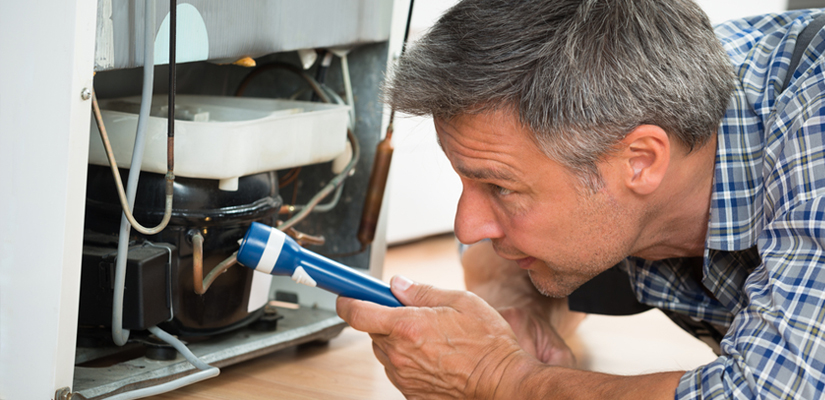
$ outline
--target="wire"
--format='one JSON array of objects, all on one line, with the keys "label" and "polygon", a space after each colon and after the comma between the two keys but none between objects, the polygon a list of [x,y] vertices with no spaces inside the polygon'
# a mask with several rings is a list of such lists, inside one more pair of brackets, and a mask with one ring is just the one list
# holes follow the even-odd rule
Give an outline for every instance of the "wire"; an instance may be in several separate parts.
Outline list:
[{"label": "wire", "polygon": [[[138,125],[129,178],[125,192],[122,181],[99,107],[99,103],[94,92],[92,94],[92,107],[95,119],[109,164],[112,170],[118,195],[126,222],[139,232],[146,235],[153,235],[159,233],[167,226],[171,216],[173,195],[169,191],[169,185],[167,181],[167,188],[164,214],[162,220],[157,226],[150,228],[145,227],[136,220],[132,212],[137,185],[138,178],[132,179],[132,175],[139,175],[144,146],[146,125],[145,121],[149,112],[144,113],[144,103],[151,107],[151,84],[154,78],[150,76],[149,83],[149,100],[146,100],[146,85],[144,85],[144,95],[141,104],[141,109],[138,120]],[[145,83],[147,78],[145,72],[144,77]],[[135,165],[139,167],[135,170]]]},{"label": "wire", "polygon": [[[328,203],[319,205],[314,208],[313,212],[320,213],[331,211],[338,203],[342,194],[344,183],[342,183],[336,190],[332,200]],[[294,205],[292,209],[295,211],[299,211],[306,207],[305,205]]]},{"label": "wire", "polygon": [[174,347],[191,364],[200,370],[200,371],[175,380],[158,385],[119,394],[108,398],[110,400],[129,400],[141,398],[168,392],[190,384],[214,377],[220,375],[220,370],[206,363],[193,354],[181,341],[155,326],[147,329],[153,334],[160,339]]},{"label": "wire", "polygon": [[350,118],[351,122],[350,127],[353,130],[356,123],[356,116],[353,92],[349,69],[348,62],[347,54],[346,53],[341,56],[341,64],[344,87],[347,103],[350,107]]},{"label": "wire", "polygon": [[[151,0],[146,0],[144,10],[144,71],[141,105],[133,150],[129,176],[125,195],[116,162],[113,155],[100,112],[96,96],[93,91],[93,110],[118,189],[118,193],[123,210],[120,226],[116,261],[112,314],[112,325],[111,330],[114,343],[119,346],[123,346],[128,340],[130,332],[122,327],[123,315],[123,300],[125,283],[126,267],[128,260],[129,234],[132,225],[140,231],[139,227],[145,229],[137,223],[132,215],[143,154],[145,142],[146,123],[150,113],[154,76],[154,48],[155,2]],[[171,217],[171,196],[167,193],[166,207]],[[165,213],[164,220],[157,228],[163,229],[169,219]]]},{"label": "wire", "polygon": [[279,183],[279,188],[283,188],[287,186],[297,179],[300,173],[302,167],[296,167],[287,172],[284,176]]}]

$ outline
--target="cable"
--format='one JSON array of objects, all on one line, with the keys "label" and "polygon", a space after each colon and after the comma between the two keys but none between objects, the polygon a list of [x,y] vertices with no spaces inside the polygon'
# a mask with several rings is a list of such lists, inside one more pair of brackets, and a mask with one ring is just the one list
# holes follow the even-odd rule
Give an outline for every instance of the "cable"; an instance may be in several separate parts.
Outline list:
[{"label": "cable", "polygon": [[[336,206],[339,201],[343,191],[344,183],[342,183],[336,190],[332,200],[329,203],[318,205],[313,209],[313,212],[322,213],[330,211]],[[307,205],[294,205],[291,210],[298,211],[304,209]]]},{"label": "cable", "polygon": [[[173,196],[167,181],[167,188],[164,214],[162,220],[157,226],[150,228],[145,227],[137,221],[132,212],[134,200],[134,194],[129,193],[136,193],[136,182],[131,190],[131,177],[134,170],[130,167],[130,178],[127,182],[127,188],[125,192],[108,135],[102,117],[96,95],[93,90],[92,97],[92,108],[95,119],[109,164],[112,171],[122,210],[127,222],[139,232],[148,235],[153,235],[162,231],[167,226],[171,216]],[[138,120],[138,125],[136,137],[136,144],[139,138],[141,145],[144,141],[146,125],[145,120],[148,116],[148,111],[144,115],[144,103],[151,107],[151,96],[147,102],[144,96],[141,103],[141,109]],[[143,144],[139,149],[137,145],[133,150],[132,167],[137,162],[139,166],[142,162]],[[144,84],[144,95],[147,88]],[[152,90],[150,86],[149,91],[150,97]],[[136,153],[140,157],[135,157]],[[146,73],[143,78],[146,79]]]},{"label": "cable", "polygon": [[351,122],[350,127],[353,130],[356,122],[356,116],[353,92],[348,63],[347,55],[346,53],[341,56],[341,64],[344,87],[347,103],[350,107],[350,118]]},{"label": "cable", "polygon": [[186,358],[189,363],[202,371],[200,371],[169,382],[116,395],[108,398],[110,400],[129,400],[142,398],[167,392],[178,389],[184,386],[220,375],[220,370],[216,367],[210,365],[201,360],[196,356],[178,339],[155,326],[147,329],[158,338],[171,345]]},{"label": "cable", "polygon": [[[347,105],[343,98],[328,86],[324,84],[318,84],[322,89],[330,98],[335,103],[341,105]],[[303,88],[294,93],[287,98],[290,100],[297,100],[300,96],[304,95],[307,91],[311,91],[311,89]]]},{"label": "cable", "polygon": [[299,175],[302,167],[296,167],[287,172],[279,182],[279,189],[287,186],[295,181]]},{"label": "cable", "polygon": [[[330,51],[322,50],[321,52],[323,55],[316,72],[316,80],[319,84],[323,85],[325,83],[326,79],[327,72],[331,64],[333,55]],[[318,97],[317,94],[313,94],[310,101],[318,101]]]},{"label": "cable", "polygon": [[[123,299],[125,282],[126,268],[128,257],[130,222],[134,220],[136,228],[139,224],[133,218],[129,219],[134,203],[142,160],[145,140],[146,123],[150,112],[154,77],[154,46],[155,4],[153,0],[145,0],[144,35],[144,72],[141,105],[126,192],[126,202],[121,220],[116,261],[112,317],[112,335],[114,343],[119,346],[123,346],[128,340],[130,332],[122,327],[123,313]],[[95,114],[109,159],[118,187],[118,192],[123,204],[123,189],[116,163],[106,136],[96,98],[93,92],[93,107]],[[171,196],[167,196],[167,209],[171,210]],[[168,223],[168,218],[164,214],[164,218]]]}]

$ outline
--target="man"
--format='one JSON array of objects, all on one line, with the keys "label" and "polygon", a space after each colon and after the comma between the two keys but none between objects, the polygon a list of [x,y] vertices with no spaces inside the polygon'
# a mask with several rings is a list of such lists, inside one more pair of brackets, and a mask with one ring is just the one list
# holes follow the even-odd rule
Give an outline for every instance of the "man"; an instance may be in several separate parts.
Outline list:
[{"label": "man", "polygon": [[[825,49],[824,36],[815,36],[795,69],[788,69],[798,34],[819,12],[798,12],[729,22],[713,31],[702,11],[689,0],[561,0],[555,1],[465,0],[450,10],[400,62],[387,89],[387,99],[397,110],[434,116],[439,142],[464,184],[454,227],[461,243],[480,243],[472,251],[495,251],[498,257],[466,266],[468,286],[490,302],[470,293],[440,290],[399,277],[392,279],[393,292],[407,307],[395,309],[339,297],[338,312],[353,327],[371,334],[377,359],[386,367],[388,377],[408,398],[806,398],[822,398],[825,391],[825,259],[825,139],[821,92],[825,92],[825,73],[818,57]],[[536,295],[526,277],[544,295],[560,299],[614,264],[622,265],[640,302],[683,315],[722,336],[719,359],[697,370],[622,377],[570,369],[571,357],[553,328],[565,325],[547,310],[564,302]],[[787,90],[781,87],[787,74],[791,77]],[[515,306],[500,313],[494,307]]]}]

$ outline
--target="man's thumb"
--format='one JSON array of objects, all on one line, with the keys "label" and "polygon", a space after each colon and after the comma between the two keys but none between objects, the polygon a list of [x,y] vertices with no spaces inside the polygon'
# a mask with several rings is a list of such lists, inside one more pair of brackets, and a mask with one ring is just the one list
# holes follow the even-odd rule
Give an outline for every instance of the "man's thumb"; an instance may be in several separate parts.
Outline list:
[{"label": "man's thumb", "polygon": [[396,275],[391,280],[391,290],[398,300],[406,306],[425,307],[435,307],[449,305],[453,299],[453,291],[437,289],[431,285],[416,283],[409,279],[401,275]]}]

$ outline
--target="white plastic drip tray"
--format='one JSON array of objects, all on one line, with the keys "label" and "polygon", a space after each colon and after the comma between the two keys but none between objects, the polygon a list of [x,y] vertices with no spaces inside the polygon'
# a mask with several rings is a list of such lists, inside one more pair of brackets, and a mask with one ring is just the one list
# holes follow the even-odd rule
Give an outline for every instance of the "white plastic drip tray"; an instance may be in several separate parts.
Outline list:
[{"label": "white plastic drip tray", "polygon": [[[241,176],[329,161],[345,150],[349,106],[288,100],[189,95],[177,95],[175,107],[175,176],[214,179],[231,182]],[[101,112],[118,166],[122,168],[130,168],[141,97],[100,100]],[[145,150],[141,170],[165,174],[167,166],[167,119],[168,103],[165,95],[154,97],[147,128]],[[92,122],[89,149],[89,163],[98,165],[109,166],[96,124]]]}]

